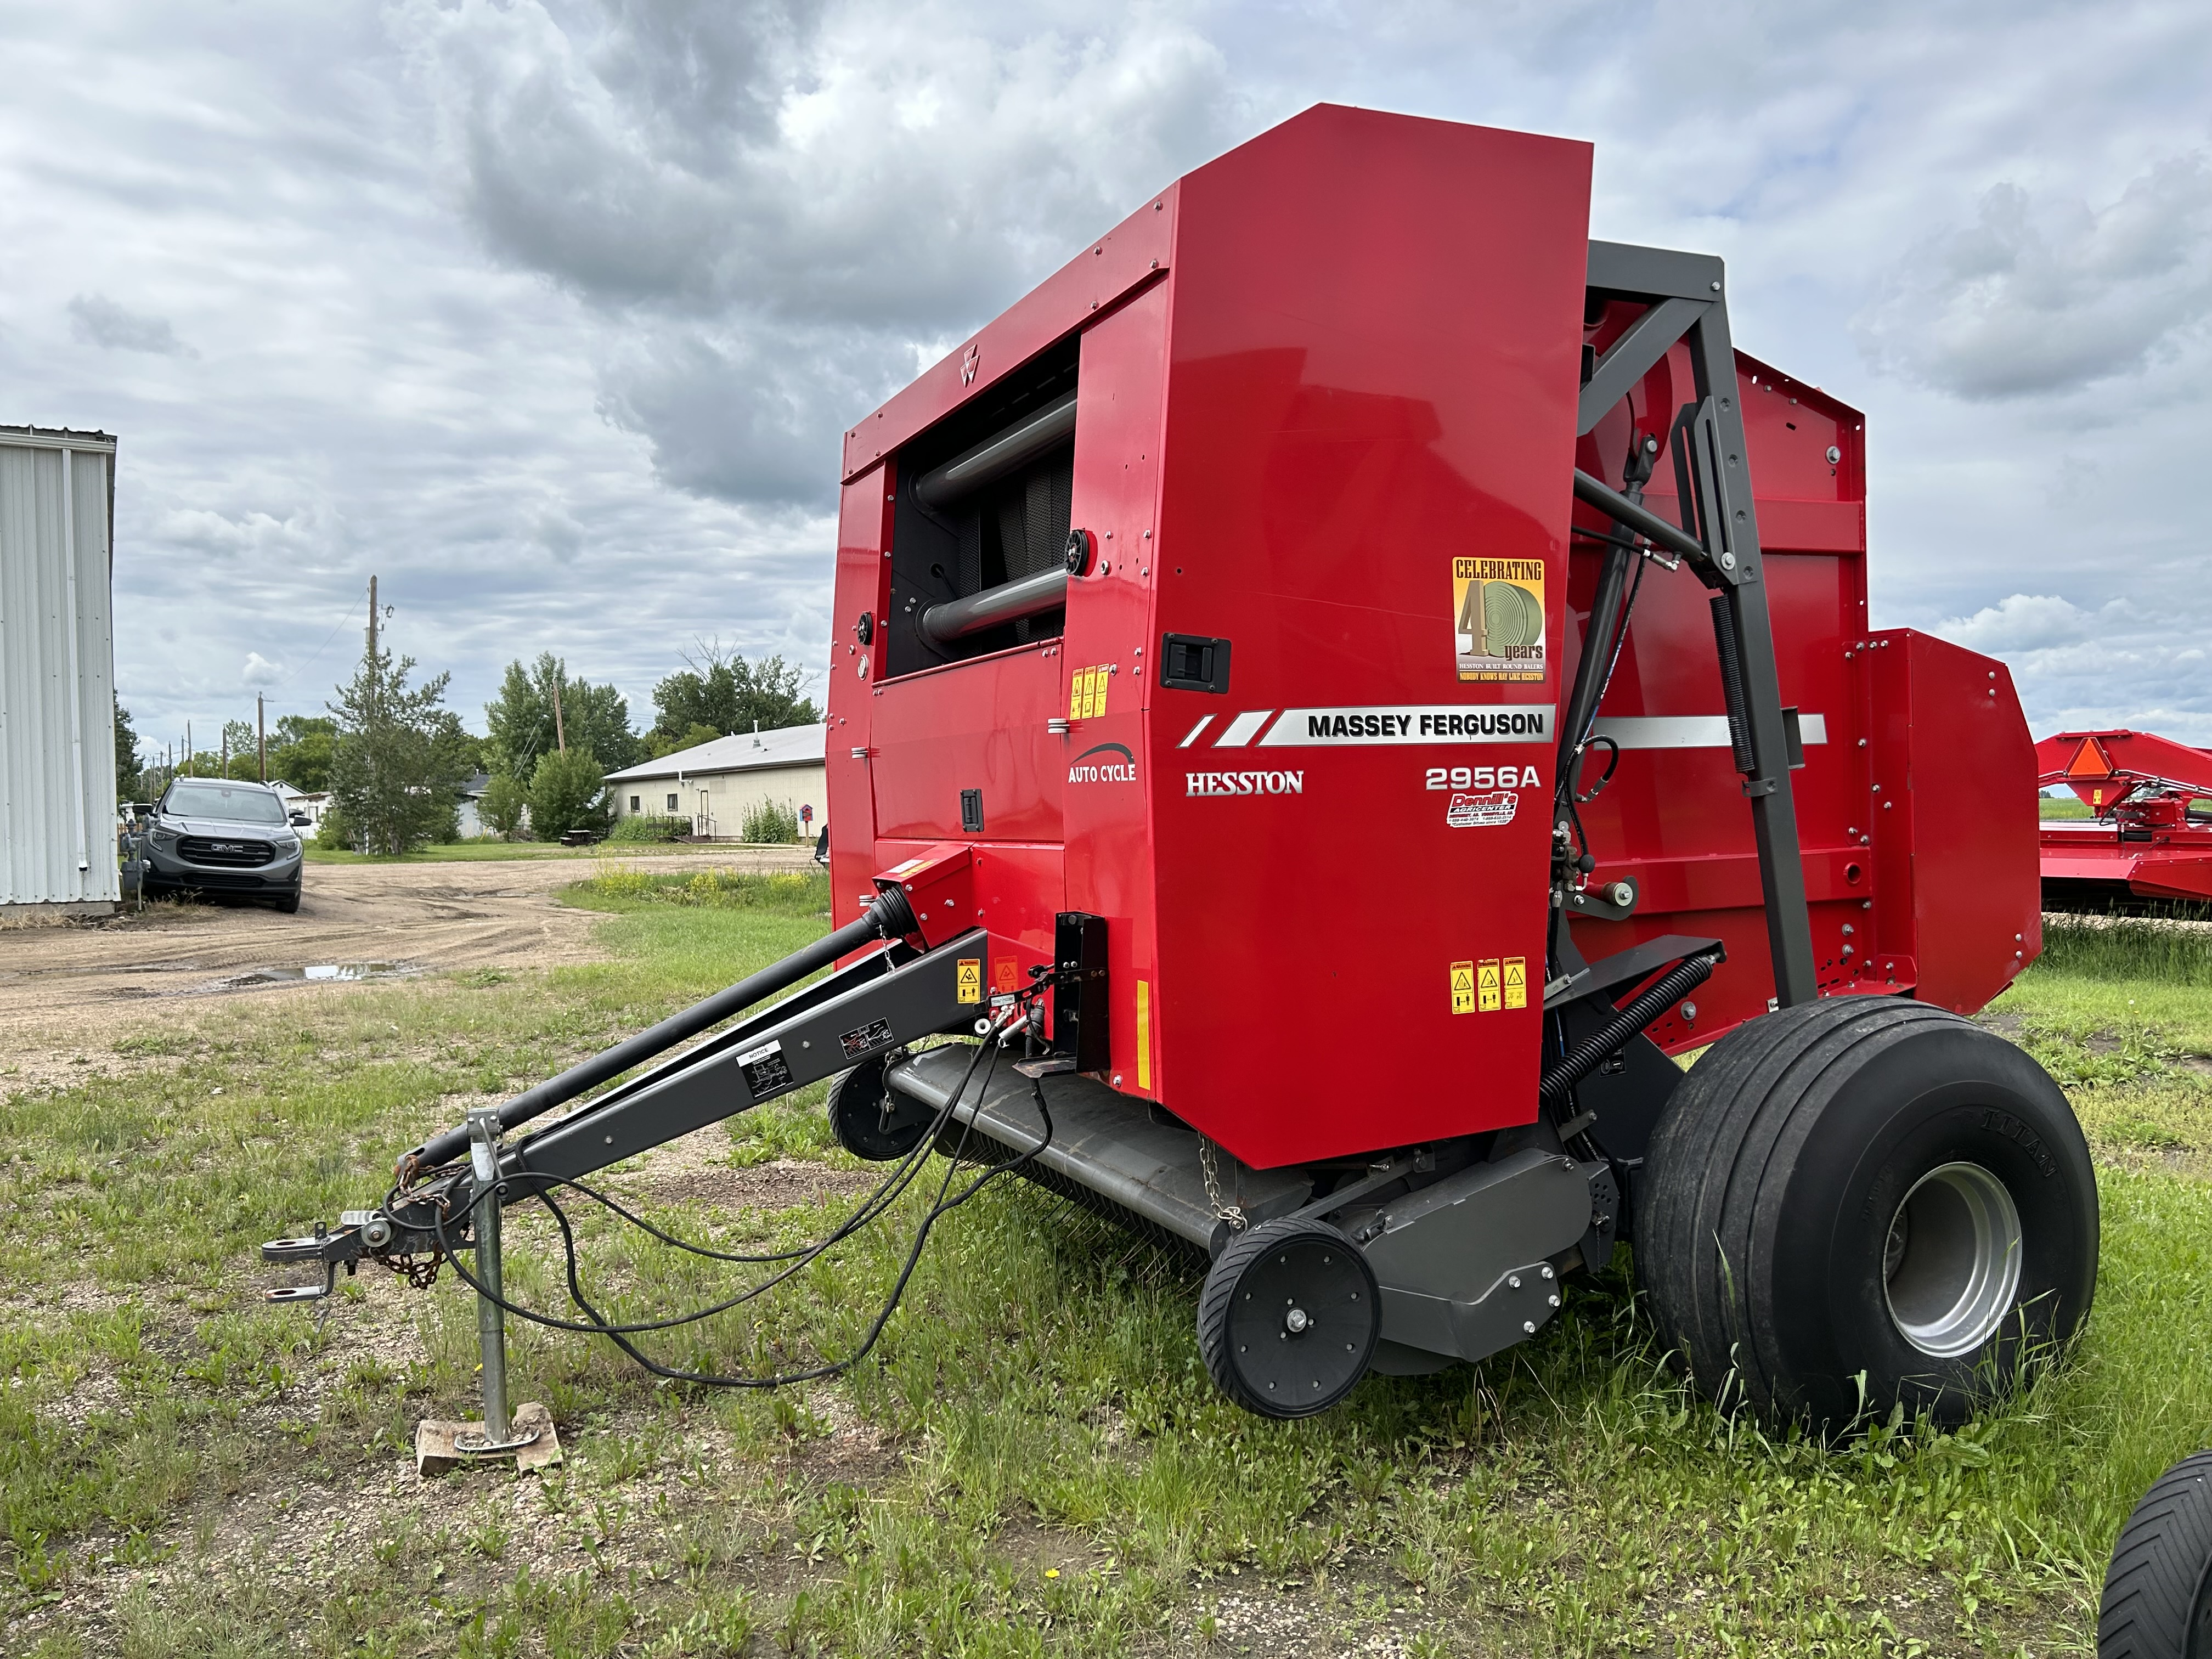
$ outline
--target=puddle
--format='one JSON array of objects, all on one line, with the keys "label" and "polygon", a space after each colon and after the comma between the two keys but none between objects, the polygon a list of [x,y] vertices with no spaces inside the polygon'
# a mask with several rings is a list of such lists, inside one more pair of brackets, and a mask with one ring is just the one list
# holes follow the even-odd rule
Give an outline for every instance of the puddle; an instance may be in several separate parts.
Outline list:
[{"label": "puddle", "polygon": [[293,966],[270,966],[257,968],[219,980],[198,988],[203,993],[251,988],[260,986],[326,981],[359,981],[407,975],[418,971],[410,962],[368,962]]}]

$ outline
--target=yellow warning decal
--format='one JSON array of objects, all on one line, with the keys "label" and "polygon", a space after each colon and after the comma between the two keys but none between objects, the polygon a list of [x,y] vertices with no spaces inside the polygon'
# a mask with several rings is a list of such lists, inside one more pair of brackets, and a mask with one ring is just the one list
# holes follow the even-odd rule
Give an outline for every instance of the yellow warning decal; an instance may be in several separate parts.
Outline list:
[{"label": "yellow warning decal", "polygon": [[1070,719],[1083,720],[1103,716],[1108,711],[1108,693],[1111,673],[1110,665],[1076,670],[1071,678]]},{"label": "yellow warning decal", "polygon": [[1503,959],[1503,1003],[1505,1009],[1521,1009],[1527,1007],[1527,987],[1526,958],[1518,957]]},{"label": "yellow warning decal", "polygon": [[981,1002],[982,991],[982,963],[981,959],[957,959],[957,1000],[962,1004],[976,1004]]},{"label": "yellow warning decal", "polygon": [[1498,959],[1485,959],[1477,963],[1477,999],[1479,1012],[1497,1012],[1501,1007],[1501,965]]},{"label": "yellow warning decal", "polygon": [[1452,577],[1455,652],[1459,680],[1469,682],[1540,680],[1545,678],[1546,569],[1542,560],[1455,556]]},{"label": "yellow warning decal", "polygon": [[1451,1012],[1455,1015],[1475,1012],[1476,1009],[1475,965],[1471,960],[1450,963],[1449,973],[1451,1003]]},{"label": "yellow warning decal", "polygon": [[1136,1075],[1139,1090],[1146,1090],[1151,1087],[1151,1040],[1148,982],[1139,979],[1136,983]]}]

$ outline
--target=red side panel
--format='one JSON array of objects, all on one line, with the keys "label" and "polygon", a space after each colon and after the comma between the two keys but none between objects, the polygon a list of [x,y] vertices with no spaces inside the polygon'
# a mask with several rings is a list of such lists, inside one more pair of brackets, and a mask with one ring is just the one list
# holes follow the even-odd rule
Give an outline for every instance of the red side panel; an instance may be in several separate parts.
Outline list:
[{"label": "red side panel", "polygon": [[[1589,151],[1583,144],[1323,106],[1185,179],[1171,290],[1171,353],[1157,582],[1158,629],[1233,641],[1229,694],[1152,688],[1150,731],[1163,1005],[1158,1037],[1170,1106],[1254,1165],[1267,1166],[1529,1121],[1539,1066],[1547,829],[1587,233]],[[1541,649],[1516,662],[1514,680],[1461,678],[1456,642],[1459,558],[1527,571]],[[1486,769],[1489,787],[1446,787],[1451,767]],[[1420,724],[1441,713],[1467,720],[1450,734]],[[1519,731],[1483,737],[1479,729],[1520,713]]]},{"label": "red side panel", "polygon": [[1881,959],[1909,956],[1917,969],[1917,998],[1960,1012],[1976,1012],[1996,995],[2041,950],[2034,754],[2008,669],[1990,659],[1910,629],[1871,635],[1870,647],[1859,653],[1872,710],[1873,844],[1877,880],[1875,943]]}]

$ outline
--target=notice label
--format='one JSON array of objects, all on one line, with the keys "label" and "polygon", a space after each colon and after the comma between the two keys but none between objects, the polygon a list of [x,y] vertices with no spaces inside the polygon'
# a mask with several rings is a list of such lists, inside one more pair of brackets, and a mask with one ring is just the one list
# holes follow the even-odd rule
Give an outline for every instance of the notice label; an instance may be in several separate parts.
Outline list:
[{"label": "notice label", "polygon": [[994,961],[993,965],[994,989],[1000,993],[1013,993],[1018,988],[1018,967],[1014,958],[1000,958]]},{"label": "notice label", "polygon": [[1470,1013],[1476,1012],[1475,964],[1471,960],[1450,963],[1449,973],[1451,1012],[1455,1015]]},{"label": "notice label", "polygon": [[1477,963],[1477,1000],[1479,1012],[1497,1012],[1501,1006],[1501,962],[1498,959],[1485,959]]},{"label": "notice label", "polygon": [[791,1086],[792,1073],[778,1042],[774,1041],[736,1056],[749,1093],[757,1101]]},{"label": "notice label", "polygon": [[1545,678],[1545,566],[1541,560],[1455,557],[1452,562],[1452,600],[1457,673],[1460,680],[1470,682],[1540,680]]},{"label": "notice label", "polygon": [[956,1000],[962,1004],[981,1004],[982,993],[982,964],[981,959],[958,959],[956,965]]}]

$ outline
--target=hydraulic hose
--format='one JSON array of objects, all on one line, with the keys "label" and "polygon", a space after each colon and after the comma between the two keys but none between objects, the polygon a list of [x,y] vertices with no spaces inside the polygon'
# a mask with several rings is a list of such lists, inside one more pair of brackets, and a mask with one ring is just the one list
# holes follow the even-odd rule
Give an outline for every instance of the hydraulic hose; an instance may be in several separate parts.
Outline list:
[{"label": "hydraulic hose", "polygon": [[[806,978],[842,956],[878,939],[902,938],[915,930],[915,920],[903,894],[895,889],[880,893],[859,919],[770,966],[518,1095],[500,1108],[501,1132],[508,1133],[602,1083]],[[434,1136],[401,1158],[401,1169],[429,1170],[448,1162],[467,1148],[470,1135],[465,1124]]]},{"label": "hydraulic hose", "polygon": [[1677,965],[1619,1010],[1605,1025],[1577,1045],[1542,1076],[1539,1097],[1546,1106],[1557,1106],[1572,1087],[1711,975],[1715,963],[1710,954],[1692,957]]}]

